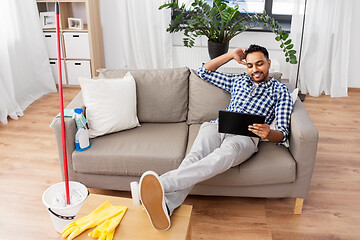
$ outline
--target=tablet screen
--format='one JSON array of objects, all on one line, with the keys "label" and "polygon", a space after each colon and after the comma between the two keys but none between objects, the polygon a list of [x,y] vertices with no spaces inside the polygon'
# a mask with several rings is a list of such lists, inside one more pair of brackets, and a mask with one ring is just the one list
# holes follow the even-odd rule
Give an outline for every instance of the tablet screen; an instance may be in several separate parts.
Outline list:
[{"label": "tablet screen", "polygon": [[221,110],[219,112],[219,127],[218,131],[221,133],[225,133],[232,134],[241,135],[260,138],[260,137],[248,130],[248,126],[251,125],[255,123],[264,124],[265,122],[265,116],[257,115],[232,112]]}]

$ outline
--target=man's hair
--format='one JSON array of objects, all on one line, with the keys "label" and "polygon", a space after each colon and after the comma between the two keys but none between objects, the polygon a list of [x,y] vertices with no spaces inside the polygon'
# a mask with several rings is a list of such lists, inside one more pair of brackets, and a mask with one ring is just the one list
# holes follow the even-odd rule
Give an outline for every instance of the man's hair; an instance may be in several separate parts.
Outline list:
[{"label": "man's hair", "polygon": [[266,48],[258,45],[253,44],[246,50],[245,55],[245,60],[247,56],[247,55],[254,52],[262,52],[267,59],[269,59],[269,54]]}]

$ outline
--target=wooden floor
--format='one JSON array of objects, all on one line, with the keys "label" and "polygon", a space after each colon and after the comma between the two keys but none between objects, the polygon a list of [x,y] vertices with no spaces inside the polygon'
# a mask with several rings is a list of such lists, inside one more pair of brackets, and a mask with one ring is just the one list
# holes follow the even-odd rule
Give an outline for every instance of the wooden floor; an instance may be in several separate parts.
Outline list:
[{"label": "wooden floor", "polygon": [[[304,104],[319,131],[319,144],[315,168],[308,198],[304,202],[303,214],[299,216],[292,214],[293,199],[275,199],[191,196],[184,203],[194,205],[192,219],[192,239],[216,239],[283,239],[287,240],[306,239],[316,240],[321,239],[360,239],[360,97],[360,89],[351,89],[348,98],[333,98],[322,96],[318,98],[307,97]],[[16,121],[10,119],[8,125],[0,125],[0,239],[61,239],[60,235],[53,229],[48,213],[41,200],[42,194],[46,188],[62,180],[53,132],[49,126],[53,118],[58,112],[58,95],[54,93],[41,98],[26,109],[24,117]],[[75,96],[79,89],[67,88],[63,90],[65,105]],[[103,191],[90,188],[90,192],[130,197],[129,192]]]}]

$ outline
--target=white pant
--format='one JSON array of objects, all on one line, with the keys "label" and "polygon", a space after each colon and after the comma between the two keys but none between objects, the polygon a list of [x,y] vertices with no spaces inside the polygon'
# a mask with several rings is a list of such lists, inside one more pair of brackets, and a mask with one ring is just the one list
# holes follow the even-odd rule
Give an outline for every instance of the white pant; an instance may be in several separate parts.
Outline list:
[{"label": "white pant", "polygon": [[206,122],[202,124],[198,134],[190,151],[177,169],[167,172],[160,176],[160,180],[165,192],[165,199],[171,215],[175,209],[181,205],[195,184],[204,181],[217,175],[225,171],[234,166],[238,165],[251,157],[254,153],[258,151],[257,146],[259,139],[245,136],[219,133],[218,130],[218,124],[215,123]]}]

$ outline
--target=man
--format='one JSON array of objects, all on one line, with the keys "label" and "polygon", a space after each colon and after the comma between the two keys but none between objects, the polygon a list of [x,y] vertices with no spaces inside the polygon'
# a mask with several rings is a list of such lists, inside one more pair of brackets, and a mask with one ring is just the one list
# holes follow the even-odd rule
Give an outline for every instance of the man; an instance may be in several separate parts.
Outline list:
[{"label": "man", "polygon": [[[258,151],[259,138],[237,135],[218,133],[218,119],[202,124],[190,152],[185,158],[177,169],[168,172],[158,177],[156,173],[149,171],[143,174],[139,183],[139,190],[132,188],[132,194],[139,192],[141,201],[154,227],[159,230],[167,230],[170,226],[170,217],[174,210],[181,205],[194,185],[210,178],[227,170],[232,167],[240,164],[249,158]],[[268,75],[271,64],[267,50],[263,46],[251,45],[247,50],[239,48],[216,58],[203,65],[197,72],[202,79],[218,87],[231,93],[230,103],[226,110],[236,112],[261,115],[265,116],[265,124],[256,124],[249,126],[249,130],[261,138],[266,139],[280,145],[284,144],[287,139],[289,132],[290,115],[292,111],[292,104],[290,94],[286,86]],[[248,74],[227,74],[216,72],[218,68],[232,59],[247,66]],[[275,120],[275,130],[271,129],[269,125]]]}]

